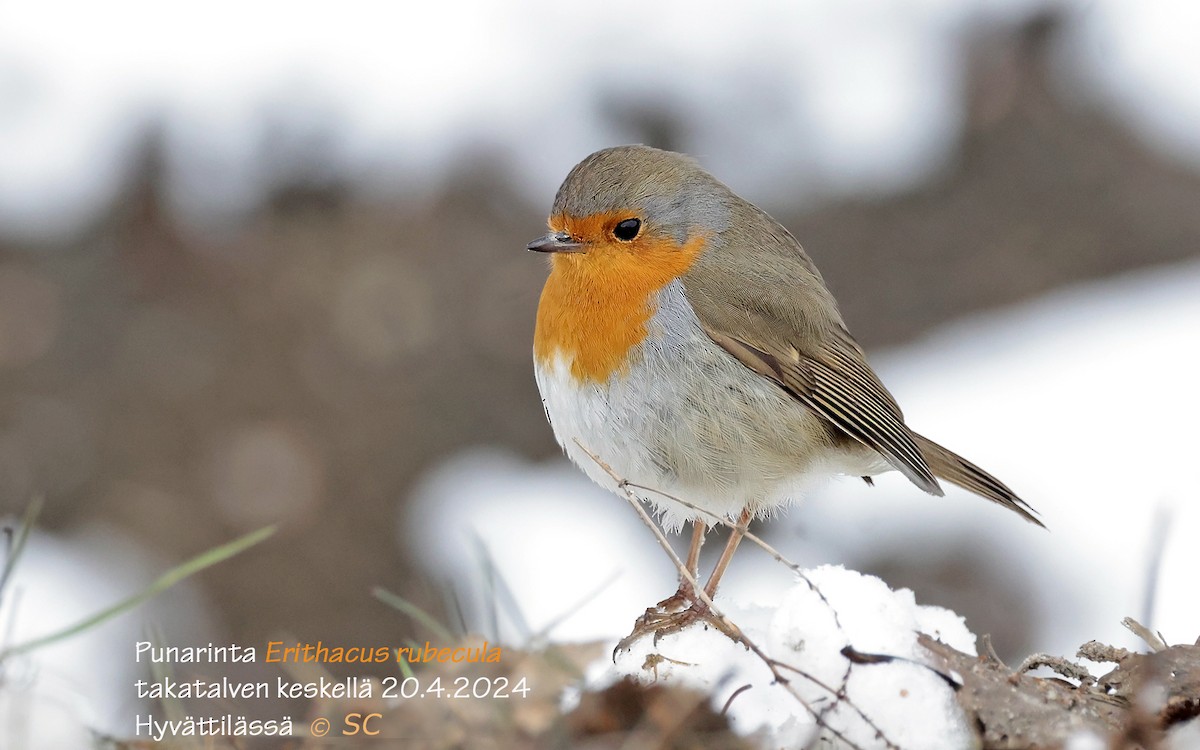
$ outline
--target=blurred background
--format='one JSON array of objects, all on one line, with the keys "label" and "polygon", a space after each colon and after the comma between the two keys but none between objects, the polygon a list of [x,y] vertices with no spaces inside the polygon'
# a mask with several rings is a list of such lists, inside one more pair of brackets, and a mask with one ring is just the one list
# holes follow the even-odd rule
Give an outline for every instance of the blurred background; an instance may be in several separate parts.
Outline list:
[{"label": "blurred background", "polygon": [[[931,0],[710,3],[680,2],[398,4],[75,2],[0,4],[0,516],[18,514],[34,495],[46,498],[43,551],[32,557],[16,632],[34,632],[71,617],[91,595],[107,602],[172,564],[269,522],[281,525],[274,540],[205,574],[150,612],[173,642],[261,642],[282,632],[306,642],[389,643],[423,634],[369,595],[378,584],[452,621],[472,618],[470,577],[511,540],[525,552],[505,574],[512,585],[569,557],[581,566],[542,595],[563,612],[613,573],[580,549],[661,565],[644,589],[617,574],[608,587],[637,593],[612,620],[618,626],[673,589],[672,573],[622,501],[593,491],[559,456],[532,383],[531,332],[545,261],[526,252],[566,171],[593,149],[633,141],[683,151],[791,228],[821,268],[848,321],[917,427],[1000,475],[1047,515],[1049,536],[981,504],[929,499],[902,483],[843,483],[769,526],[770,538],[806,564],[844,563],[915,589],[919,601],[953,607],[1010,658],[1120,633],[1108,609],[1096,623],[1063,620],[1106,595],[1113,611],[1138,616],[1146,606],[1155,518],[1195,504],[1193,488],[1179,480],[1195,465],[1194,396],[1171,389],[1197,352],[1195,327],[1136,357],[1115,391],[1082,388],[1179,313],[1153,300],[1200,298],[1200,50],[1193,44],[1200,13],[1190,2]],[[1144,321],[1079,365],[1080,381],[1039,375],[1030,364],[1061,362],[1081,336],[1098,343],[1096,298],[1113,321]],[[1111,503],[1071,482],[1084,474],[1111,488],[1110,469],[1133,477]],[[613,536],[563,520],[586,504],[614,517]],[[963,419],[953,428],[927,429],[940,405]],[[57,579],[34,567],[80,559]],[[948,507],[975,520],[940,524]],[[1057,575],[1064,560],[1093,568]],[[121,687],[115,705],[135,704]]]}]

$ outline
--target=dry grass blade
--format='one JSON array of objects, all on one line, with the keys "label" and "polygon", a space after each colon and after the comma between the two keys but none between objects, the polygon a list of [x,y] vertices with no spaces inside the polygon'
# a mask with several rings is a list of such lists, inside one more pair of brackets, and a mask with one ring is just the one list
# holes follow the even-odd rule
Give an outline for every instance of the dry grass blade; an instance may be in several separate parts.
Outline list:
[{"label": "dry grass blade", "polygon": [[621,574],[615,571],[594,588],[587,592],[576,601],[568,606],[558,615],[554,617],[538,631],[534,634],[530,641],[532,643],[548,638],[553,629],[572,616],[585,604],[597,596],[615,582]]},{"label": "dry grass blade", "polygon": [[473,538],[484,571],[485,597],[488,603],[488,617],[492,635],[497,640],[501,639],[500,616],[502,609],[506,612],[522,640],[528,641],[532,635],[532,629],[522,611],[511,586],[501,571],[485,541],[476,533]]}]

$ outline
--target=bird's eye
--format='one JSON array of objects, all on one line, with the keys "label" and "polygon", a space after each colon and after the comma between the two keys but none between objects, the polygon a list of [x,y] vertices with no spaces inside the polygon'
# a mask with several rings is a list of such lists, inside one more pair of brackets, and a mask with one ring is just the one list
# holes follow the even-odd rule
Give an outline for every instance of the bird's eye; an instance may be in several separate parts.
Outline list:
[{"label": "bird's eye", "polygon": [[641,221],[636,218],[631,218],[622,221],[615,226],[613,230],[613,236],[617,239],[623,241],[630,241],[634,239],[638,236],[641,226]]}]

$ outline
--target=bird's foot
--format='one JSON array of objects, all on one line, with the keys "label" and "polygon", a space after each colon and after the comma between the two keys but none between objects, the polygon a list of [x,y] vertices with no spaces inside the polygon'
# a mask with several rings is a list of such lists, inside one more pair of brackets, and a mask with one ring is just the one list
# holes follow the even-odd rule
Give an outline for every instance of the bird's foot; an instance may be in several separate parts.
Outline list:
[{"label": "bird's foot", "polygon": [[734,641],[741,641],[741,634],[724,618],[714,614],[708,606],[694,597],[691,592],[682,590],[647,610],[636,622],[631,633],[619,641],[613,652],[614,661],[619,651],[628,650],[635,642],[648,635],[653,635],[653,644],[656,645],[660,639],[668,635],[680,632],[698,623],[714,627]]},{"label": "bird's foot", "polygon": [[638,618],[635,628],[642,624],[672,613],[680,613],[695,604],[700,603],[695,596],[689,584],[683,583],[675,594],[661,601],[652,607],[648,608],[642,616]]}]

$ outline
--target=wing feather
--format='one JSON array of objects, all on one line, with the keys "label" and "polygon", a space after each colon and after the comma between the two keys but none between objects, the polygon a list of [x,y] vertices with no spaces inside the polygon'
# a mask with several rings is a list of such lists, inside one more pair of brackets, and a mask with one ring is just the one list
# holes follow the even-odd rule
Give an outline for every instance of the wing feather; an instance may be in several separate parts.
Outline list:
[{"label": "wing feather", "polygon": [[708,337],[752,370],[770,379],[849,438],[872,449],[924,491],[942,496],[937,476],[1003,505],[1038,524],[1029,507],[1000,481],[968,461],[909,430],[899,406],[866,361],[865,354],[847,330],[834,301],[815,266],[789,232],[756,207],[730,195],[735,214],[744,217],[735,223],[736,248],[718,238],[683,276],[684,292]]},{"label": "wing feather", "polygon": [[775,381],[803,403],[828,420],[852,438],[877,451],[894,467],[925,491],[935,495],[943,494],[931,470],[903,420],[895,401],[862,364],[856,366],[852,358],[848,364],[845,349],[825,359],[803,355],[796,346],[783,347],[774,343],[751,342],[711,328],[702,320],[705,330],[712,339],[753,370]]}]

